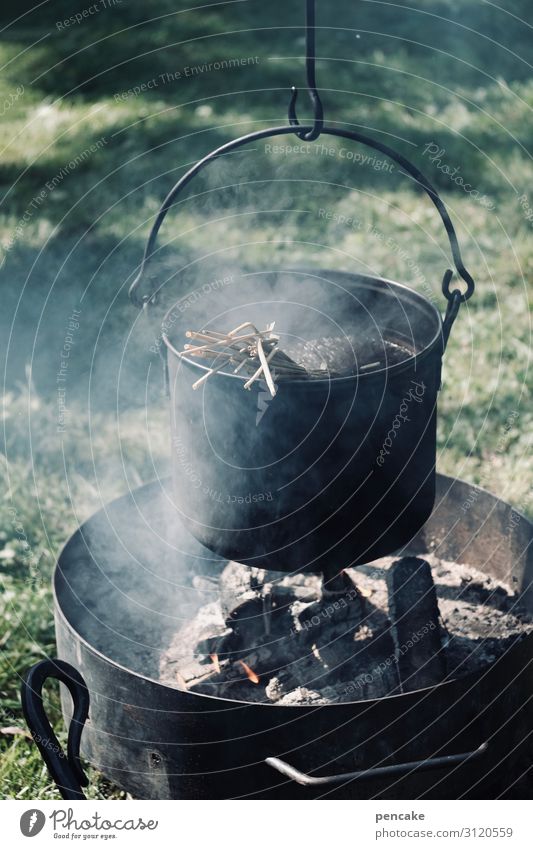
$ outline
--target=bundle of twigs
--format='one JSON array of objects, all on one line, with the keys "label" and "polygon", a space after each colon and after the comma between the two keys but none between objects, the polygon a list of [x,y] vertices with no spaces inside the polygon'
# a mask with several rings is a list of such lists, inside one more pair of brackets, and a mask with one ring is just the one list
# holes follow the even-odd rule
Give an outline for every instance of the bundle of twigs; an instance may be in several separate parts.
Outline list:
[{"label": "bundle of twigs", "polygon": [[198,380],[193,385],[193,389],[199,388],[210,376],[224,368],[233,367],[234,374],[243,370],[251,376],[244,384],[244,389],[250,389],[256,380],[263,379],[273,397],[276,393],[276,381],[290,378],[323,377],[327,374],[325,364],[323,370],[311,372],[294,361],[279,348],[279,337],[273,333],[274,321],[263,330],[258,330],[251,322],[245,322],[226,334],[215,330],[187,331],[186,337],[196,342],[185,344],[182,356],[213,360],[217,356],[215,364]]}]

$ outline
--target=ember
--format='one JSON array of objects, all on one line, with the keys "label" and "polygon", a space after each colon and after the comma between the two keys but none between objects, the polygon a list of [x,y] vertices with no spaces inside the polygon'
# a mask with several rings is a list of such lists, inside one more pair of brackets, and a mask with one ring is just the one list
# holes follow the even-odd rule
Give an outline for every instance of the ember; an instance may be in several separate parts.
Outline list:
[{"label": "ember", "polygon": [[248,679],[254,684],[260,684],[260,679],[252,669],[243,661],[239,659],[239,663],[244,670],[246,674]]}]

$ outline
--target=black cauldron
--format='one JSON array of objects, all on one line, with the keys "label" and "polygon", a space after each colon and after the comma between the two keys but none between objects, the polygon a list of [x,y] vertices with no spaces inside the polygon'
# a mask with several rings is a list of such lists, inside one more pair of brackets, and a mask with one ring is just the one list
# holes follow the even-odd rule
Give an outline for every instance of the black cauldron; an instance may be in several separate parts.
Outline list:
[{"label": "black cauldron", "polygon": [[[439,313],[429,301],[404,286],[384,280],[332,271],[251,274],[232,283],[243,306],[224,306],[225,290],[209,298],[210,321],[205,320],[205,303],[177,317],[172,309],[163,323],[173,331],[165,336],[172,417],[172,446],[175,501],[188,528],[201,543],[228,559],[278,570],[335,572],[389,553],[410,539],[431,513],[435,491],[436,407],[443,347],[442,324]],[[178,354],[187,327],[233,327],[248,319],[262,327],[261,316],[275,320],[281,347],[304,326],[306,334],[376,339],[382,367],[356,376],[328,379],[279,380],[276,397],[271,398],[263,383],[254,383],[249,392],[242,389],[248,377],[221,370],[196,391],[191,386],[209,366]],[[383,340],[413,353],[389,367]],[[316,308],[322,292],[323,303],[335,305],[334,316]]]},{"label": "black cauldron", "polygon": [[[344,137],[371,146],[395,160],[432,199],[446,227],[457,271],[466,283],[466,291],[450,290],[451,270],[444,273],[443,288],[449,306],[444,320],[430,300],[398,283],[362,275],[320,270],[262,271],[234,280],[231,287],[188,309],[184,318],[179,302],[166,314],[162,330],[171,398],[174,499],[186,526],[200,542],[223,557],[277,570],[322,571],[331,577],[342,569],[389,553],[409,539],[429,517],[435,498],[436,405],[443,351],[461,302],[472,296],[474,284],[462,262],[453,225],[439,195],[414,165],[385,145],[354,132],[324,126],[322,134]],[[279,381],[278,393],[269,405],[262,387],[243,392],[245,378],[221,370],[209,378],[202,391],[193,391],[192,385],[207,366],[180,355],[186,328],[228,330],[247,320],[263,327],[274,319],[282,340],[297,337],[307,340],[325,335],[363,340],[355,354],[363,358],[367,338],[381,343],[380,368],[346,377]],[[207,163],[251,141],[295,131],[290,126],[256,132],[221,147],[200,161],[178,182],[164,201],[149,238],[141,270],[129,293],[135,305],[148,307],[158,293],[153,289],[141,296],[138,291],[156,247],[158,229],[183,188]],[[389,362],[386,347],[391,343],[409,351],[403,361]]]}]

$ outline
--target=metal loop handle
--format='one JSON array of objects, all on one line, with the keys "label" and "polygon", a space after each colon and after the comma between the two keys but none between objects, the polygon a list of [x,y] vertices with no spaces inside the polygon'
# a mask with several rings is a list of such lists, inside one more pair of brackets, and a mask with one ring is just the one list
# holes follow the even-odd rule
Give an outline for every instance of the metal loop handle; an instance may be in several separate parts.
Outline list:
[{"label": "metal loop handle", "polygon": [[[399,153],[381,142],[356,131],[345,130],[331,126],[323,126],[322,134],[348,139],[377,150],[397,163],[428,195],[439,213],[447,234],[455,267],[458,274],[466,284],[466,290],[463,294],[458,288],[449,289],[453,273],[449,268],[444,275],[442,289],[447,300],[455,304],[467,301],[473,294],[475,287],[474,280],[464,266],[455,230],[447,210],[437,191],[417,167]],[[139,309],[155,302],[157,291],[151,282],[148,292],[141,294],[140,289],[149,262],[156,252],[155,248],[158,234],[164,219],[182,191],[194,177],[210,163],[222,156],[245,145],[269,137],[294,133],[293,126],[281,126],[266,129],[249,134],[227,143],[211,152],[193,166],[174,186],[165,199],[157,215],[148,239],[139,271],[129,290],[130,299]],[[310,125],[302,127],[302,131],[311,132],[314,128]]]},{"label": "metal loop handle", "polygon": [[[462,300],[460,292],[455,289],[448,301],[448,304],[442,327],[444,351],[446,348],[452,327],[457,317]],[[452,273],[449,269],[444,275],[442,287],[446,295],[445,289],[449,284]]]},{"label": "metal loop handle", "polygon": [[[81,765],[79,755],[81,735],[89,710],[89,694],[85,683],[79,672],[71,665],[58,659],[49,659],[38,663],[29,669],[24,678],[21,687],[21,697],[23,713],[33,738],[50,773],[64,800],[82,800],[86,798],[81,788],[88,785],[88,780]],[[68,731],[67,754],[66,757],[49,722],[43,704],[42,691],[45,681],[49,678],[57,679],[67,687],[73,699],[73,712]]]},{"label": "metal loop handle", "polygon": [[478,758],[486,753],[489,744],[485,742],[475,750],[469,752],[446,756],[431,758],[415,761],[326,776],[311,776],[300,771],[280,758],[270,757],[265,759],[265,763],[283,775],[302,786],[313,787],[333,786],[355,781],[394,777],[401,777],[410,773],[444,768],[448,769]]}]

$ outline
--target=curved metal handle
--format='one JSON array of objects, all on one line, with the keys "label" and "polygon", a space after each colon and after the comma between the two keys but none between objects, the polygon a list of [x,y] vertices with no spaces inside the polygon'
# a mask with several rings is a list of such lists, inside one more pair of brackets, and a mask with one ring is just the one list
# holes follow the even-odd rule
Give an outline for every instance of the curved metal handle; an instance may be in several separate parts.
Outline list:
[{"label": "curved metal handle", "polygon": [[[82,800],[86,798],[80,787],[88,785],[88,780],[81,766],[79,755],[81,735],[89,710],[89,694],[85,683],[79,672],[71,665],[58,659],[49,659],[36,664],[27,671],[21,686],[21,697],[23,713],[33,738],[50,773],[64,800]],[[42,689],[47,678],[55,678],[67,687],[73,699],[73,713],[68,732],[67,755],[66,757],[50,724],[43,706]]]},{"label": "curved metal handle", "polygon": [[[458,306],[470,298],[475,290],[474,280],[464,266],[455,230],[447,210],[437,191],[417,167],[402,155],[381,142],[357,132],[328,126],[322,129],[322,134],[345,138],[361,143],[379,151],[399,164],[429,196],[439,213],[447,233],[453,258],[458,275],[463,279],[467,287],[463,294],[458,288],[450,290],[450,284],[453,274],[450,268],[445,271],[442,284],[443,292],[449,304],[445,321],[447,325],[446,331],[448,335],[457,314]],[[294,126],[281,126],[258,131],[241,137],[225,144],[210,153],[194,165],[175,185],[165,199],[157,215],[148,239],[138,275],[130,287],[129,296],[133,303],[140,308],[155,302],[157,292],[152,285],[149,292],[140,295],[139,290],[149,262],[154,255],[158,232],[169,210],[181,192],[196,175],[211,162],[241,146],[269,137],[294,133]],[[313,131],[313,126],[300,126],[302,132]]]},{"label": "curved metal handle", "polygon": [[301,785],[310,787],[327,786],[333,786],[353,781],[366,780],[384,777],[399,777],[412,772],[453,767],[482,756],[488,750],[488,743],[484,742],[476,750],[454,755],[431,758],[399,764],[321,777],[311,776],[300,771],[278,757],[270,757],[264,760],[270,766],[281,774]]}]

